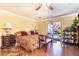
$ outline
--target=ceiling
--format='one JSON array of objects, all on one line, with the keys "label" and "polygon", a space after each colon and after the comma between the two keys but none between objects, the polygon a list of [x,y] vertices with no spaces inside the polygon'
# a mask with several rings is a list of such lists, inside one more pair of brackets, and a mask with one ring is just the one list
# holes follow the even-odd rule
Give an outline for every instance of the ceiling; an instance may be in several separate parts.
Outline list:
[{"label": "ceiling", "polygon": [[13,3],[15,4],[11,3],[9,4],[0,4],[0,9],[5,10],[12,13],[22,16],[31,18],[36,20],[37,21],[42,20],[40,19],[53,18],[58,17],[71,14],[75,13],[79,13],[79,4],[75,3],[77,4],[69,4],[71,3],[67,4],[69,3],[64,4],[66,3],[63,4],[61,3],[62,4],[58,3],[59,4],[55,3],[51,3],[51,6],[55,9],[51,10],[45,8],[41,8],[41,9],[37,11],[38,10],[34,10],[41,4],[39,3],[22,3],[24,4],[20,3],[19,4],[17,3]]}]

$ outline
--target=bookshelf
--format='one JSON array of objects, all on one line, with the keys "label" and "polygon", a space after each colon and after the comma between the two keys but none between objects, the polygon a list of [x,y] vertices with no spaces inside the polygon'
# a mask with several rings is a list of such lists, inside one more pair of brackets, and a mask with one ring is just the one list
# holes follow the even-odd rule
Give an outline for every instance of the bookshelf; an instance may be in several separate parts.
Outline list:
[{"label": "bookshelf", "polygon": [[63,42],[70,43],[77,43],[78,39],[77,41],[78,38],[77,31],[74,31],[70,28],[66,28],[63,32]]}]

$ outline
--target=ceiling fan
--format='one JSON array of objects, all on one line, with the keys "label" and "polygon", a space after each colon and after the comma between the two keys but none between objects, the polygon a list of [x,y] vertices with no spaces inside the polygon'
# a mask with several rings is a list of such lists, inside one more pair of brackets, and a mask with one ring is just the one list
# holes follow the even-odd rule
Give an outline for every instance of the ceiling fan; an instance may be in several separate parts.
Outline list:
[{"label": "ceiling fan", "polygon": [[53,10],[53,6],[52,8],[51,4],[45,3],[42,4],[42,3],[34,10],[38,10],[37,11],[41,9],[41,8],[45,8],[46,6],[49,10]]}]

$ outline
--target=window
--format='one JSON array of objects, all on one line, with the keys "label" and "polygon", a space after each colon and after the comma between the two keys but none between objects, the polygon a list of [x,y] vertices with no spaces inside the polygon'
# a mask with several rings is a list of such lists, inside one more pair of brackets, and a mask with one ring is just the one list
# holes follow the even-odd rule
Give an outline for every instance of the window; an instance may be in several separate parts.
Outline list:
[{"label": "window", "polygon": [[53,31],[53,27],[51,23],[48,23],[48,33],[52,33]]}]

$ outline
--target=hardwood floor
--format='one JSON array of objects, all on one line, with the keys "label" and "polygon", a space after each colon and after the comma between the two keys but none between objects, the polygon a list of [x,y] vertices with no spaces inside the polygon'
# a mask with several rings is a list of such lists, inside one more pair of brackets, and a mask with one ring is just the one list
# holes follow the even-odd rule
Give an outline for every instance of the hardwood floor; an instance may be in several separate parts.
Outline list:
[{"label": "hardwood floor", "polygon": [[50,45],[48,51],[49,55],[54,56],[79,56],[79,49],[78,45],[72,45],[59,42],[53,43],[53,45],[50,49]]},{"label": "hardwood floor", "polygon": [[43,49],[37,49],[32,52],[28,52],[21,47],[19,47],[13,48],[15,47],[4,49],[0,49],[0,56],[79,56],[79,46],[75,45],[65,44],[58,41],[56,42],[54,42],[53,45],[49,44],[48,49],[47,53],[46,51],[45,53]]}]

